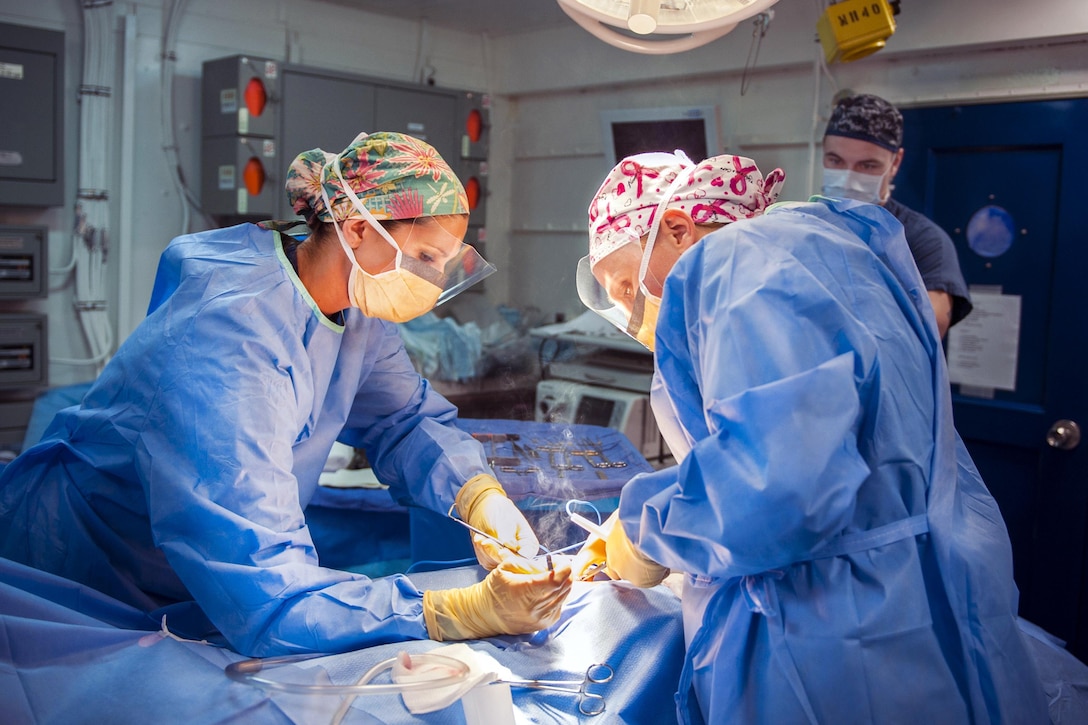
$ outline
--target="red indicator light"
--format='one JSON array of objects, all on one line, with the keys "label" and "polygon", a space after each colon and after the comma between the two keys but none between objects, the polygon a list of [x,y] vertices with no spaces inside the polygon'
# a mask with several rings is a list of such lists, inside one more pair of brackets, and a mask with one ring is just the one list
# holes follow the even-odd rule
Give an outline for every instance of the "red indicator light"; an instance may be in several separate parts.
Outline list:
[{"label": "red indicator light", "polygon": [[251,157],[245,165],[243,172],[243,179],[246,190],[251,196],[255,196],[259,195],[263,188],[266,178],[264,167],[260,160],[256,157]]},{"label": "red indicator light", "polygon": [[484,124],[481,112],[477,109],[472,109],[469,113],[466,122],[466,131],[469,138],[472,143],[477,143],[481,139]]},{"label": "red indicator light", "polygon": [[244,93],[245,103],[250,115],[254,117],[260,116],[266,107],[268,98],[266,89],[264,84],[258,77],[252,77],[246,86]]},{"label": "red indicator light", "polygon": [[465,184],[465,188],[468,205],[470,210],[476,209],[479,203],[481,194],[481,187],[480,183],[476,177],[470,177]]}]

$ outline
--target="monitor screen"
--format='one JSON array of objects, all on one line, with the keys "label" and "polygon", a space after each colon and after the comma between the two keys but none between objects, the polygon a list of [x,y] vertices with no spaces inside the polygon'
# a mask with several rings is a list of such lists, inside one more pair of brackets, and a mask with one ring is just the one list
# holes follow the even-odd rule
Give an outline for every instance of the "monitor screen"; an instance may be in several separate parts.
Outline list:
[{"label": "monitor screen", "polygon": [[584,424],[608,427],[611,421],[616,401],[584,395],[580,400],[576,410],[574,422],[578,424]]},{"label": "monitor screen", "polygon": [[721,152],[718,139],[716,107],[711,106],[701,107],[689,107],[611,110],[601,112],[602,130],[605,156],[611,167],[625,157],[640,153],[657,151],[670,153],[678,149],[682,150],[695,162]]}]

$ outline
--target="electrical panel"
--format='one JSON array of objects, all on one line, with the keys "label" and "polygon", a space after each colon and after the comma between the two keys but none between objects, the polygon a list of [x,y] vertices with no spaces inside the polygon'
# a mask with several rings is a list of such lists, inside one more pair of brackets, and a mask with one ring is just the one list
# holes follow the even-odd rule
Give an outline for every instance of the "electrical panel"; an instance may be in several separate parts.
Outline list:
[{"label": "electrical panel", "polygon": [[47,318],[41,314],[26,312],[0,314],[0,388],[39,386],[43,387],[47,385],[48,360],[47,353]]},{"label": "electrical panel", "polygon": [[485,94],[392,82],[386,80],[244,56],[234,56],[204,62],[201,190],[203,211],[224,221],[296,218],[284,191],[285,172],[297,154],[315,148],[338,154],[361,132],[394,131],[414,136],[431,144],[453,169],[466,187],[470,208],[468,243],[478,244],[486,238],[487,159],[490,134],[489,101]]},{"label": "electrical panel", "polygon": [[0,299],[21,299],[47,297],[48,293],[47,275],[48,271],[47,252],[47,241],[48,229],[44,226],[22,226],[0,225]]},{"label": "electrical panel", "polygon": [[0,400],[0,460],[3,460],[5,456],[12,457],[21,451],[26,434],[27,426],[33,413],[34,399],[26,400]]},{"label": "electrical panel", "polygon": [[275,119],[279,103],[280,64],[274,60],[244,56],[233,56],[203,63],[202,74],[202,136],[254,136],[270,138],[275,134]]},{"label": "electrical panel", "polygon": [[258,217],[263,220],[275,217],[278,201],[284,195],[279,168],[281,163],[276,152],[275,139],[238,135],[202,139],[202,171],[201,194],[202,206],[207,213],[219,216]]},{"label": "electrical panel", "polygon": [[204,211],[232,223],[240,219],[270,219],[275,217],[280,198],[283,194],[283,174],[275,140],[280,102],[281,64],[271,59],[244,56],[233,56],[203,63],[201,124],[202,146],[201,203]]},{"label": "electrical panel", "polygon": [[[281,129],[277,136],[282,153],[281,166],[283,175],[298,154],[318,147],[332,153],[337,153],[348,146],[361,131],[374,132],[376,86],[359,82],[355,76],[302,67],[289,66],[284,69],[282,83],[284,97],[292,100],[280,107]],[[276,219],[292,219],[296,216],[280,183]],[[333,114],[319,109],[337,109]]]},{"label": "electrical panel", "polygon": [[64,33],[55,31],[0,23],[0,96],[3,100],[0,127],[0,205],[59,206],[64,204],[63,147]]},{"label": "electrical panel", "polygon": [[485,223],[488,192],[488,158],[490,139],[490,100],[489,95],[464,91],[457,100],[457,118],[460,128],[460,146],[458,158],[449,160],[465,187],[470,211],[470,227],[483,227]]},{"label": "electrical panel", "polygon": [[439,93],[427,88],[378,87],[376,91],[374,131],[400,132],[418,138],[432,145],[448,163],[454,159],[458,140],[455,123],[456,97],[451,94]]}]

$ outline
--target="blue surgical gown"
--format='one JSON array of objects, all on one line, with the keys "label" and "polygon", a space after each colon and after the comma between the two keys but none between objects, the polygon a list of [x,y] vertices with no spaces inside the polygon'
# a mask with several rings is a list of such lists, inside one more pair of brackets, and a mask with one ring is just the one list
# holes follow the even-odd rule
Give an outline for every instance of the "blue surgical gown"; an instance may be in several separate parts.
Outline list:
[{"label": "blue surgical gown", "polygon": [[667,278],[657,330],[652,406],[679,465],[633,478],[621,491],[620,520],[637,547],[663,565],[686,574],[683,595],[687,659],[676,700],[681,722],[733,723],[1047,723],[1039,679],[1016,626],[1017,592],[1012,577],[1010,543],[1000,514],[954,430],[944,359],[923,286],[896,219],[875,205],[816,199],[807,203],[777,205],[761,218],[735,223],[713,233],[683,255]]},{"label": "blue surgical gown", "polygon": [[394,325],[347,309],[340,324],[324,317],[287,260],[280,233],[249,224],[175,238],[160,259],[148,316],[119,349],[79,406],[60,411],[38,444],[24,452],[0,474],[0,555],[82,582],[153,614],[169,613],[177,623],[202,612],[235,649],[250,656],[340,651],[397,640],[426,638],[421,593],[403,576],[373,579],[321,566],[303,515],[335,439],[365,450],[377,474],[398,500],[445,513],[463,481],[489,470],[481,445],[453,426],[457,410],[415,372]]}]

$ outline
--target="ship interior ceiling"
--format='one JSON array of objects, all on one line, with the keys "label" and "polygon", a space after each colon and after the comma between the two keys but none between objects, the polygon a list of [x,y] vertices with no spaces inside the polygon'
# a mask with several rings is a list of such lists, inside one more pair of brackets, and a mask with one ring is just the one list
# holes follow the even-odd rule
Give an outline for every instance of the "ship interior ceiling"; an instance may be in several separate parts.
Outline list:
[{"label": "ship interior ceiling", "polygon": [[[179,257],[184,246],[269,233],[277,270],[319,324],[288,347],[318,373],[325,363],[312,342],[356,319],[384,318],[424,399],[452,402],[451,436],[467,441],[537,534],[548,559],[594,540],[603,552],[631,509],[627,498],[661,475],[696,476],[706,439],[747,438],[717,430],[730,415],[757,430],[764,416],[744,413],[744,398],[707,401],[695,419],[671,384],[686,363],[685,384],[700,390],[718,353],[697,354],[716,315],[684,319],[675,308],[694,297],[667,268],[651,289],[668,220],[686,217],[701,236],[706,224],[777,214],[853,198],[891,223],[926,289],[894,290],[934,316],[915,327],[933,338],[934,422],[945,400],[964,452],[956,478],[976,468],[1009,554],[1016,626],[1041,680],[1053,723],[1088,721],[1088,387],[1079,361],[1088,347],[1088,317],[1079,293],[1088,259],[1081,200],[1088,196],[1088,2],[1072,0],[750,0],[137,0],[0,2],[0,376],[0,524],[7,528],[19,461],[85,429],[63,415],[94,397],[137,395],[135,350],[166,330],[183,278],[208,260]],[[0,721],[53,722],[113,718],[124,702],[163,722],[254,716],[256,722],[685,722],[683,681],[706,718],[709,674],[693,674],[688,602],[700,579],[676,571],[655,587],[587,588],[608,575],[585,576],[552,630],[470,639],[466,645],[385,641],[324,659],[248,659],[235,650],[140,624],[131,603],[7,556],[16,530],[0,532],[0,680],[18,685],[21,701],[0,694]],[[359,399],[296,415],[289,450],[317,461],[301,507],[320,565],[375,580],[405,575],[419,589],[473,586],[490,574],[476,565],[481,532],[432,495],[381,480],[401,456],[382,449],[386,437],[355,432]],[[379,197],[403,219],[434,215],[442,224],[395,224],[326,225],[346,278],[333,293],[313,292],[308,222],[330,207],[364,221]],[[691,175],[690,206],[654,201],[638,212],[643,184],[664,193],[684,189],[687,163],[734,170],[728,209]],[[873,98],[897,118],[899,137],[836,116],[856,98]],[[932,286],[910,230],[924,226],[936,246],[961,281]],[[372,185],[362,168],[385,174],[385,140],[428,173],[429,188],[391,176]],[[620,304],[603,259],[638,248],[633,303]],[[891,170],[831,169],[854,143],[890,152]],[[775,622],[768,574],[744,574],[749,615]],[[452,223],[458,235],[446,266],[410,256],[420,228],[446,245]],[[824,707],[806,673],[783,669],[808,718]],[[653,333],[658,319],[691,323],[684,354]],[[137,449],[130,464],[155,466],[141,427],[116,434]],[[622,173],[632,156],[650,151],[679,165],[664,184],[646,156]],[[423,670],[446,674],[441,687],[412,690],[413,656]],[[372,270],[358,250],[377,242],[392,261]],[[320,453],[318,412],[342,415]],[[935,516],[917,535],[945,547]],[[303,361],[278,362],[277,377],[297,377]],[[229,272],[216,270],[200,283],[208,296]],[[389,362],[356,342],[366,367]],[[873,258],[890,279],[896,268],[880,250]],[[340,367],[321,384],[344,393]],[[608,697],[607,716],[595,717],[597,692]],[[300,177],[316,168],[321,177],[303,192]],[[679,241],[673,262],[697,257]],[[240,276],[250,259],[233,252]],[[789,622],[772,645],[785,648]]]}]

